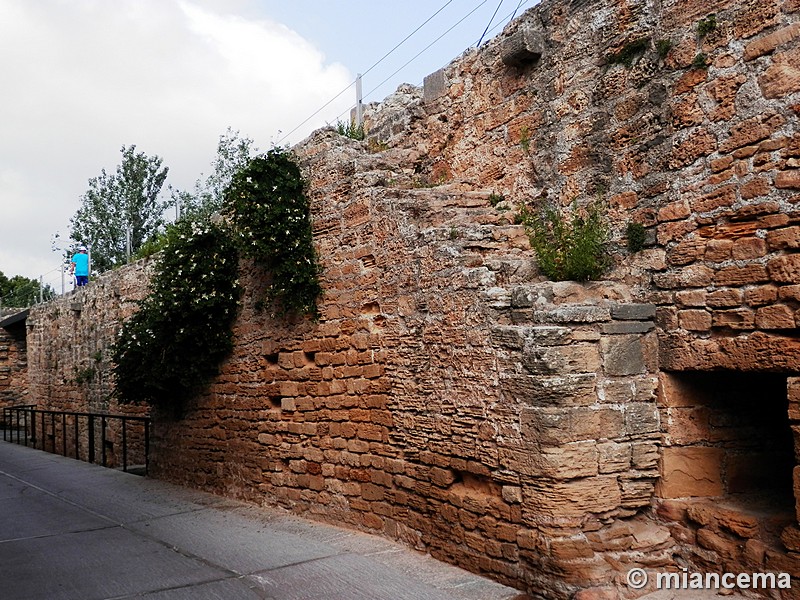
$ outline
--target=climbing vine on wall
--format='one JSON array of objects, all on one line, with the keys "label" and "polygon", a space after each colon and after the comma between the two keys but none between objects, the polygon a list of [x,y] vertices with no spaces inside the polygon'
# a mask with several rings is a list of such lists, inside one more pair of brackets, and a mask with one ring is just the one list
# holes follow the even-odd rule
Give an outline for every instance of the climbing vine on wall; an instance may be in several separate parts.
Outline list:
[{"label": "climbing vine on wall", "polygon": [[232,347],[232,325],[237,313],[240,294],[238,279],[239,255],[248,256],[267,270],[269,283],[268,296],[282,311],[317,316],[316,301],[321,292],[318,276],[319,270],[313,245],[309,208],[300,171],[287,150],[276,149],[254,160],[235,176],[227,191],[223,219],[178,222],[168,230],[164,246],[156,264],[150,293],[134,316],[124,324],[112,352],[117,394],[122,402],[146,402],[154,405],[178,407],[194,395],[218,373],[219,366]]}]

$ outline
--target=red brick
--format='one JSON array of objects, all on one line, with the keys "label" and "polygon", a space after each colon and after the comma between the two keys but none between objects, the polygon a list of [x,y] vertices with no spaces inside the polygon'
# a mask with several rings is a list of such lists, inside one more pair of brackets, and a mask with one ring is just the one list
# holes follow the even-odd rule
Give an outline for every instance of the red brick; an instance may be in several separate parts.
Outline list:
[{"label": "red brick", "polygon": [[756,326],[760,329],[793,329],[795,326],[794,311],[787,306],[782,304],[775,304],[777,305],[768,306],[758,309],[756,313]]}]

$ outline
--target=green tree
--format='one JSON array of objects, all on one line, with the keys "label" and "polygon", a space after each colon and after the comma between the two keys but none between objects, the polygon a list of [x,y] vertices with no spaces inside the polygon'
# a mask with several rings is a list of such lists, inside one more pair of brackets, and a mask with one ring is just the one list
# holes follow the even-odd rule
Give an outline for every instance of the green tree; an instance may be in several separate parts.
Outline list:
[{"label": "green tree", "polygon": [[232,181],[235,174],[248,166],[253,156],[258,153],[258,149],[253,146],[253,140],[247,137],[240,137],[240,133],[228,127],[225,133],[219,136],[216,156],[211,163],[213,171],[204,180],[198,179],[195,183],[194,190],[190,192],[171,188],[172,198],[173,203],[178,203],[182,215],[192,217],[207,216],[222,209],[224,193]]},{"label": "green tree", "polygon": [[90,179],[88,191],[82,197],[81,206],[71,220],[71,239],[91,247],[93,269],[104,271],[126,262],[128,254],[128,235],[130,238],[130,252],[134,253],[150,238],[158,234],[164,223],[163,214],[169,202],[158,198],[167,176],[168,168],[162,166],[162,159],[157,156],[149,157],[141,152],[136,153],[136,145],[121,148],[122,161],[114,173],[108,173],[103,169],[100,176]]},{"label": "green tree", "polygon": [[[32,305],[38,302],[40,297],[40,285],[37,280],[31,279],[18,275],[8,278],[0,271],[0,307],[24,308]],[[45,285],[41,292],[42,299],[49,300],[55,296],[55,292],[49,285]]]}]

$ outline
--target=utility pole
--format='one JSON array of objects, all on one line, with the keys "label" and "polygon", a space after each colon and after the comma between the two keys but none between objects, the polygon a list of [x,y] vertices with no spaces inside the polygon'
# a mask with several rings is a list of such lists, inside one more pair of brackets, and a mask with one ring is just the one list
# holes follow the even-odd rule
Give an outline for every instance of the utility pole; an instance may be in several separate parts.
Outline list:
[{"label": "utility pole", "polygon": [[363,115],[362,92],[362,75],[357,73],[356,84],[356,127],[360,129],[363,125]]},{"label": "utility pole", "polygon": [[43,303],[43,275],[40,275],[39,282],[39,304]]}]

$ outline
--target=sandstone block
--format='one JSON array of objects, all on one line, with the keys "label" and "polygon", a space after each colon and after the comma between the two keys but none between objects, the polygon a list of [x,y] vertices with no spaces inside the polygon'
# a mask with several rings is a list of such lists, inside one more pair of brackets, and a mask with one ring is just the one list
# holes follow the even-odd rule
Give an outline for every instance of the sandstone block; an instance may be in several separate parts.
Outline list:
[{"label": "sandstone block", "polygon": [[598,454],[598,459],[599,473],[604,474],[617,473],[625,471],[629,469],[631,465],[631,446],[629,443],[607,442],[597,444]]},{"label": "sandstone block", "polygon": [[598,401],[595,390],[596,380],[596,374],[580,374],[549,376],[523,375],[513,375],[503,379],[501,383],[504,394],[511,398],[528,406],[579,405],[589,405]]},{"label": "sandstone block", "polygon": [[683,140],[675,142],[669,161],[669,167],[675,169],[689,165],[695,162],[698,158],[709,155],[717,149],[717,144],[716,139],[709,131],[702,127],[698,127]]},{"label": "sandstone block", "polygon": [[657,212],[657,219],[659,222],[680,220],[688,217],[691,213],[688,203],[684,200],[678,200],[664,206]]},{"label": "sandstone block", "polygon": [[734,260],[748,260],[762,257],[767,254],[767,246],[765,240],[757,237],[745,237],[738,240],[732,249],[732,256]]},{"label": "sandstone block", "polygon": [[594,477],[589,477],[567,481],[536,481],[529,487],[527,497],[530,506],[537,506],[541,515],[546,516],[567,518],[572,517],[585,518],[587,514],[602,513],[617,508],[621,500],[621,494],[617,479],[614,475],[602,475]]},{"label": "sandstone block", "polygon": [[636,436],[647,433],[652,433],[658,431],[660,426],[659,414],[655,405],[650,403],[633,403],[625,406],[625,427],[628,434],[632,436]]},{"label": "sandstone block", "polygon": [[713,281],[715,285],[723,287],[737,287],[765,282],[770,280],[771,275],[763,264],[757,263],[752,263],[743,265],[732,265],[724,267],[718,270],[714,276]]},{"label": "sandstone block", "polygon": [[775,304],[773,305],[760,308],[756,311],[755,322],[757,328],[762,329],[795,329],[794,311],[788,306],[783,304]]},{"label": "sandstone block", "polygon": [[707,447],[668,447],[663,449],[661,478],[658,485],[658,490],[661,497],[666,498],[678,498],[698,496],[720,496],[724,490],[721,475],[724,452],[721,448]]},{"label": "sandstone block", "polygon": [[800,282],[800,254],[793,254],[791,255],[781,256],[768,261],[766,270],[773,282],[784,283],[795,284]]},{"label": "sandstone block", "polygon": [[773,51],[777,48],[790,42],[800,36],[800,23],[793,23],[774,32],[768,35],[758,38],[747,44],[744,50],[743,57],[745,61],[749,61],[753,59]]},{"label": "sandstone block", "polygon": [[655,316],[656,306],[653,304],[616,304],[611,306],[611,315],[613,319],[626,320],[647,320],[651,319]]},{"label": "sandstone block", "polygon": [[691,201],[692,210],[696,212],[708,212],[721,207],[731,206],[736,200],[736,189],[733,185],[728,185],[703,195]]},{"label": "sandstone block", "polygon": [[765,99],[780,98],[800,90],[800,47],[784,52],[775,53],[771,64],[759,78],[759,84]]},{"label": "sandstone block", "polygon": [[800,169],[791,169],[778,172],[775,179],[775,187],[782,189],[800,189]]},{"label": "sandstone block", "polygon": [[600,354],[595,344],[582,343],[567,346],[551,347],[534,346],[527,344],[522,357],[522,364],[529,372],[535,375],[555,375],[562,374],[595,373],[600,370]]},{"label": "sandstone block", "polygon": [[691,331],[707,331],[711,329],[712,323],[712,318],[711,313],[705,310],[693,309],[688,310],[683,310],[678,312],[679,325],[684,329]]},{"label": "sandstone block", "polygon": [[675,294],[676,302],[680,307],[705,307],[706,301],[707,291],[696,289],[684,290],[679,291]]},{"label": "sandstone block", "polygon": [[771,250],[776,250],[795,249],[800,248],[800,226],[791,226],[770,231],[767,233],[766,242]]},{"label": "sandstone block", "polygon": [[747,119],[731,128],[731,136],[720,145],[720,152],[730,152],[737,149],[754,144],[768,138],[780,127],[784,124],[785,120],[783,116],[776,114],[771,114]]},{"label": "sandstone block", "polygon": [[741,308],[743,309],[723,310],[712,311],[712,327],[726,327],[734,329],[753,329],[755,326],[755,315],[752,310]]},{"label": "sandstone block", "polygon": [[778,297],[778,287],[773,285],[764,285],[760,286],[752,287],[746,289],[744,293],[744,299],[747,304],[751,306],[761,306],[775,302]]},{"label": "sandstone block", "polygon": [[707,300],[707,305],[712,308],[724,308],[740,306],[742,302],[742,292],[738,289],[720,289],[708,293]]},{"label": "sandstone block", "polygon": [[604,371],[607,375],[616,376],[625,376],[646,372],[645,352],[642,335],[621,335],[619,336],[609,336],[601,339],[601,344]]}]

